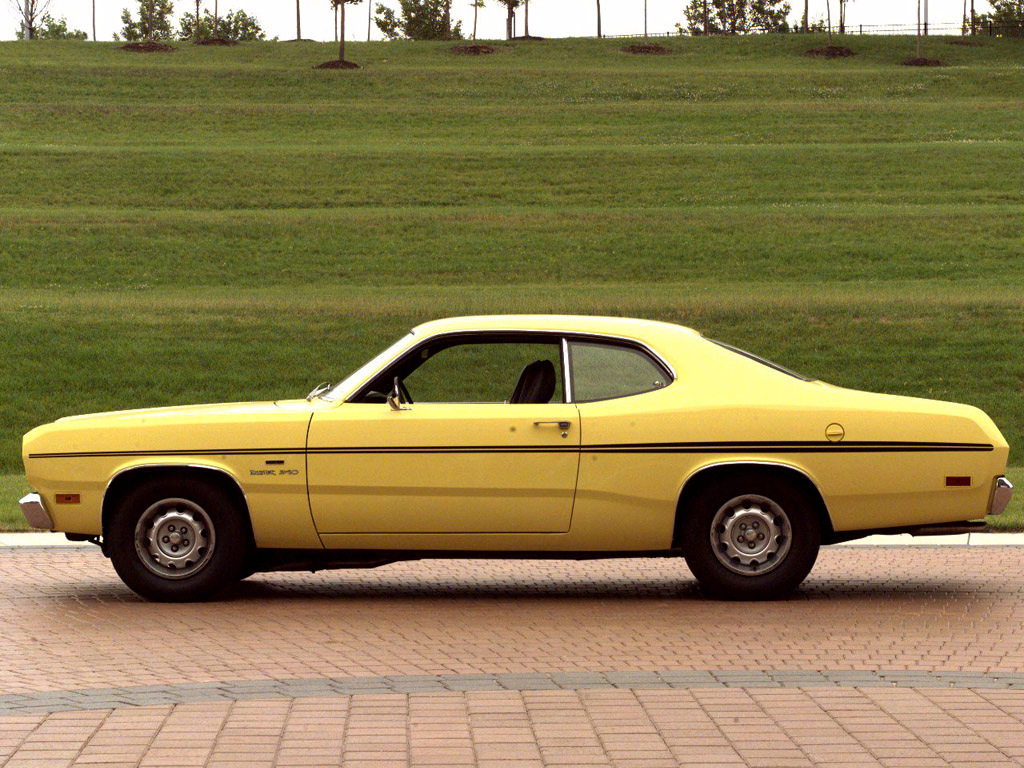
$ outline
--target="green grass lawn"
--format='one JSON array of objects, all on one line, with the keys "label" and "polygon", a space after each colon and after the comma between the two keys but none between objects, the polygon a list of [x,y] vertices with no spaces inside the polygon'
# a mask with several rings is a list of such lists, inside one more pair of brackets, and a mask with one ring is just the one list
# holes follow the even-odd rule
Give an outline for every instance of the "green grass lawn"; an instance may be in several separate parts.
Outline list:
[{"label": "green grass lawn", "polygon": [[[909,38],[850,38],[856,57],[825,62],[802,54],[824,40],[795,35],[736,39],[672,39],[670,56],[624,55],[621,40],[502,43],[493,57],[454,57],[444,43],[351,44],[350,57],[365,66],[353,73],[310,69],[335,53],[330,44],[250,44],[227,48],[181,46],[173,55],[137,55],[103,43],[0,43],[0,428],[0,526],[18,525],[20,435],[36,424],[73,413],[150,405],[302,395],[321,379],[336,380],[418,321],[458,313],[541,311],[629,315],[679,321],[834,384],[967,402],[988,410],[1011,442],[1013,464],[1024,463],[1024,270],[1024,183],[1024,40],[981,38],[979,48],[928,39],[925,53],[951,65],[933,70],[901,67],[915,45]],[[1024,526],[1020,500],[995,526]]]}]

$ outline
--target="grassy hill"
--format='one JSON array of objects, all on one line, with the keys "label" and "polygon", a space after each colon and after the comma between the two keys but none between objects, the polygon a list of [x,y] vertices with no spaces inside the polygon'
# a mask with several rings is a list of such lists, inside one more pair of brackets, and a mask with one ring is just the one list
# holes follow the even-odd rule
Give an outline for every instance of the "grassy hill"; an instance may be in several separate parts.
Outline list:
[{"label": "grassy hill", "polygon": [[454,56],[445,43],[350,44],[359,72],[313,71],[311,66],[335,55],[332,45],[266,43],[227,48],[181,46],[172,54],[132,54],[109,44],[0,42],[0,476],[2,515],[20,489],[20,435],[34,425],[66,414],[150,405],[302,395],[321,379],[337,380],[417,321],[455,313],[538,311],[623,314],[679,321],[819,378],[857,388],[970,402],[988,410],[1015,446],[1024,444],[1024,183],[1024,41],[982,38],[976,48],[930,38],[924,52],[951,65],[927,70],[897,64],[914,52],[909,38],[851,38],[857,57],[828,61],[802,55],[823,39],[779,35],[771,38],[670,40],[671,56],[632,56],[615,40],[500,43],[491,57]]}]

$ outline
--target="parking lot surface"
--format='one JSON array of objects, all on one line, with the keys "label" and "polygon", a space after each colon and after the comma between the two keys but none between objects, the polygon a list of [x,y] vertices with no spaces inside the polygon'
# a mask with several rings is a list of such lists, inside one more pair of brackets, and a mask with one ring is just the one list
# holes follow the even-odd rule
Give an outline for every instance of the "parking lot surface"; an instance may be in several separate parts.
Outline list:
[{"label": "parking lot surface", "polygon": [[855,547],[826,549],[804,587],[789,600],[769,603],[726,603],[704,600],[682,560],[542,561],[429,561],[394,564],[376,570],[256,575],[215,603],[183,605],[144,604],[118,581],[108,561],[92,548],[0,548],[0,763],[11,766],[122,765],[489,765],[514,766],[829,765],[941,766],[1024,765],[1024,547]]}]

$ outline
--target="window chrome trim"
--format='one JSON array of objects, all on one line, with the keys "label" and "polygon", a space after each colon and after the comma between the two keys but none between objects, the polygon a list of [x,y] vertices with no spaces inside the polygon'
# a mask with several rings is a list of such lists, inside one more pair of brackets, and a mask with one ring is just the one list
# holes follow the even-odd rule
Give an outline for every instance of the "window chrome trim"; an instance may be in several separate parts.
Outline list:
[{"label": "window chrome trim", "polygon": [[565,404],[574,403],[571,366],[568,342],[567,338],[563,336],[561,339],[561,343],[563,370],[563,396]]},{"label": "window chrome trim", "polygon": [[[502,328],[443,331],[426,337],[405,349],[372,372],[345,396],[334,402],[348,403],[365,388],[367,384],[387,368],[406,355],[434,340],[450,336],[460,336],[521,333],[542,336],[546,335],[559,337],[563,345],[567,345],[569,339],[576,337],[622,343],[640,348],[656,361],[672,378],[662,389],[669,387],[678,380],[677,372],[664,358],[644,342],[634,338],[603,333],[557,329],[540,329],[504,327]],[[569,396],[571,389],[566,389],[566,404],[574,402]]]}]

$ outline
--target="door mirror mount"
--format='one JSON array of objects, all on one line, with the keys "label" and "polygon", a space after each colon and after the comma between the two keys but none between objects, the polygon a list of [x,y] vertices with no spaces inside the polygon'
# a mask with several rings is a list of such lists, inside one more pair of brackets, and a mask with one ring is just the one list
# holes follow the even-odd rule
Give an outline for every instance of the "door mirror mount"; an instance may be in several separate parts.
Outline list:
[{"label": "door mirror mount", "polygon": [[402,403],[402,388],[400,378],[396,376],[394,379],[393,386],[387,397],[387,403],[393,411],[399,411],[412,410]]}]

